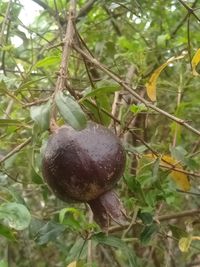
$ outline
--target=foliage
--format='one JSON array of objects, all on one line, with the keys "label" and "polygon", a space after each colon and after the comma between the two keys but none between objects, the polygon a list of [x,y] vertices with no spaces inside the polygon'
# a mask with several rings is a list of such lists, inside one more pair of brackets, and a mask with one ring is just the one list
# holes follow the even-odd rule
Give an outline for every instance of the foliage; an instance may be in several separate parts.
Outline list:
[{"label": "foliage", "polygon": [[[98,60],[92,63],[73,47],[68,63],[66,87],[54,97],[54,92],[62,58],[63,36],[66,29],[67,13],[70,1],[58,0],[33,1],[43,6],[39,14],[31,25],[26,25],[18,18],[23,7],[19,0],[10,1],[2,0],[0,4],[0,56],[1,60],[0,73],[0,244],[0,266],[26,267],[81,266],[103,267],[110,266],[149,266],[191,266],[197,261],[200,248],[199,235],[199,171],[200,153],[199,130],[200,120],[199,111],[200,107],[199,74],[199,49],[200,37],[199,33],[200,9],[198,1],[163,1],[97,1],[77,0],[76,43],[84,51]],[[51,112],[54,104],[58,107],[57,122],[60,126],[66,122],[78,129],[84,128],[87,120],[93,120],[113,129],[121,139],[127,152],[127,165],[123,177],[116,188],[126,210],[128,217],[126,226],[111,225],[107,236],[92,220],[87,205],[80,203],[65,203],[57,199],[49,190],[42,178],[41,165],[42,153],[49,136]],[[16,37],[22,42],[19,46],[15,44]],[[123,80],[130,90],[125,89]],[[134,97],[135,92],[141,99]],[[116,75],[117,79],[113,79],[112,74]],[[190,125],[196,132],[190,129]]]}]

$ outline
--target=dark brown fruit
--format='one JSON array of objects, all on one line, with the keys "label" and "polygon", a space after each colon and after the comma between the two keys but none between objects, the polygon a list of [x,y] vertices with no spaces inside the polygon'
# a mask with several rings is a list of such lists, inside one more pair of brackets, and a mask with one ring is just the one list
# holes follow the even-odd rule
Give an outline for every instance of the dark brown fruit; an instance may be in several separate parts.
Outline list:
[{"label": "dark brown fruit", "polygon": [[110,130],[98,124],[91,122],[89,122],[86,128],[80,131],[75,130],[69,126],[64,126],[58,129],[50,138],[47,144],[43,159],[43,174],[46,181],[56,196],[65,201],[72,200],[86,202],[96,198],[112,188],[122,175],[125,165],[125,152],[118,137],[113,134]]}]

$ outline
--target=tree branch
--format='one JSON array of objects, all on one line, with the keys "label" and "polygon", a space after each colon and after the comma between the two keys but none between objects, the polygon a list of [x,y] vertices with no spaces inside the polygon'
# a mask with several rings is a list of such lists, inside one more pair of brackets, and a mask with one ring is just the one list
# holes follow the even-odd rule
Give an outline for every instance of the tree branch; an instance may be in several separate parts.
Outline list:
[{"label": "tree branch", "polygon": [[[157,222],[161,222],[166,221],[173,219],[178,219],[191,216],[195,216],[199,214],[200,213],[200,209],[195,209],[191,210],[187,210],[179,213],[177,213],[166,215],[162,215],[155,218],[153,219]],[[110,227],[108,232],[111,233],[117,232],[127,228],[130,224],[127,223],[126,225],[120,226],[119,225]],[[132,226],[134,227],[135,224],[142,224],[140,220],[137,220],[134,225],[133,223]]]},{"label": "tree branch", "polygon": [[100,69],[110,77],[118,83],[128,91],[133,96],[134,96],[137,101],[138,102],[142,102],[146,107],[150,108],[155,111],[174,121],[187,129],[200,136],[200,131],[196,129],[190,125],[182,119],[178,118],[171,114],[159,108],[153,104],[149,102],[138,94],[137,94],[133,88],[128,85],[127,84],[126,82],[121,79],[114,73],[110,71],[107,67],[100,63],[97,59],[93,57],[89,54],[78,47],[74,45],[74,49],[88,60],[93,64]]},{"label": "tree branch", "polygon": [[[176,34],[179,29],[180,29],[187,19],[190,14],[189,11],[185,16],[178,24],[174,30],[172,31],[171,35],[172,39]],[[195,1],[192,5],[192,9],[194,9],[198,1],[199,0],[195,0]]]},{"label": "tree branch", "polygon": [[60,24],[62,25],[66,23],[66,20],[60,16],[58,16],[56,11],[44,2],[40,0],[31,0],[36,3],[49,13],[50,15],[56,18],[58,18]]},{"label": "tree branch", "polygon": [[74,21],[76,17],[76,0],[70,0],[70,5],[69,9],[68,22],[65,36],[64,41],[61,63],[58,77],[54,93],[52,97],[53,99],[53,104],[51,116],[50,130],[53,131],[57,128],[56,123],[56,112],[55,101],[55,97],[58,92],[63,90],[66,86],[67,82],[67,72],[71,50],[72,42],[73,44],[74,30]]},{"label": "tree branch", "polygon": [[97,2],[97,0],[90,0],[88,1],[87,1],[85,5],[79,10],[77,17],[77,19],[81,19],[79,18],[86,16],[92,8],[95,2]]},{"label": "tree branch", "polygon": [[189,7],[183,0],[178,0],[188,11],[188,13],[191,13],[200,23],[200,18],[195,14],[193,8]]},{"label": "tree branch", "polygon": [[12,156],[18,152],[28,144],[30,143],[32,138],[30,136],[26,141],[16,147],[11,151],[3,157],[0,159],[0,164],[2,163]]},{"label": "tree branch", "polygon": [[[36,3],[49,13],[52,16],[58,19],[58,20],[61,25],[65,25],[63,24],[67,23],[66,19],[65,19],[57,14],[56,10],[55,10],[48,5],[44,2],[40,0],[32,0]],[[75,20],[77,21],[81,19],[79,18],[86,16],[88,13],[92,8],[95,2],[97,2],[97,0],[88,0],[85,5],[80,9]]]}]

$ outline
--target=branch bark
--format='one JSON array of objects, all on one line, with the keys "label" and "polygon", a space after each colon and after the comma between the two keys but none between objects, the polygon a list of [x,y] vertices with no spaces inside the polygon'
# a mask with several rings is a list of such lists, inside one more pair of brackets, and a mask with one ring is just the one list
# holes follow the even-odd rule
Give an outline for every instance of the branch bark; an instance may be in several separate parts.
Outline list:
[{"label": "branch bark", "polygon": [[51,116],[50,129],[52,132],[57,128],[56,121],[56,113],[55,100],[55,96],[58,92],[63,90],[65,87],[67,79],[67,71],[69,63],[69,59],[71,51],[71,47],[73,42],[74,32],[74,21],[76,17],[76,0],[71,0],[70,3],[68,21],[64,42],[62,56],[59,73],[54,93],[52,97],[53,99],[53,104]]},{"label": "branch bark", "polygon": [[[56,11],[44,2],[40,0],[32,0],[44,9],[52,16],[56,18],[58,18],[58,22],[62,25],[63,25],[68,22],[62,17],[60,15],[59,17]],[[91,9],[92,9],[95,2],[97,2],[97,0],[89,0],[79,11],[76,18],[77,21],[81,19],[79,18],[86,16]]]},{"label": "branch bark", "polygon": [[[191,210],[188,210],[178,213],[171,214],[167,215],[162,215],[155,218],[153,219],[157,222],[161,222],[166,221],[173,219],[178,219],[191,216],[195,216],[199,214],[200,213],[200,209],[195,209]],[[127,228],[131,224],[127,224],[122,226],[117,225],[117,226],[110,227],[108,232],[111,233],[117,232]],[[131,225],[133,228],[135,224],[142,224],[140,223],[142,222],[138,220],[134,222],[136,223]]]}]

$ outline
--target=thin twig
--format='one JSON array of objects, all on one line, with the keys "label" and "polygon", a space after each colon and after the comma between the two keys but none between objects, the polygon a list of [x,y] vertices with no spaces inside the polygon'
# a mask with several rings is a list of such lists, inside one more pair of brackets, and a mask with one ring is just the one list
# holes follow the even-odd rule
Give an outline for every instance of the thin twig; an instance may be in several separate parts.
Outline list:
[{"label": "thin twig", "polygon": [[52,8],[44,2],[40,0],[34,0],[32,1],[36,3],[49,13],[49,14],[55,18],[58,18],[58,21],[61,25],[65,24],[66,20],[65,22],[65,19],[60,16],[59,17],[57,16],[57,12]]},{"label": "thin twig", "polygon": [[0,164],[2,163],[12,156],[18,152],[28,144],[30,143],[32,138],[30,136],[26,141],[16,147],[11,151],[3,157],[0,159]]},{"label": "thin twig", "polygon": [[194,215],[198,215],[200,213],[200,209],[191,209],[193,210],[189,210],[178,213],[166,215],[162,215],[158,217],[157,216],[158,221],[167,221],[173,219],[177,219],[185,217],[193,216]]},{"label": "thin twig", "polygon": [[77,16],[77,20],[78,20],[82,17],[86,16],[93,7],[94,3],[98,1],[96,0],[88,0],[90,1],[86,1],[85,5],[83,5],[79,11]]},{"label": "thin twig", "polygon": [[74,46],[74,49],[79,53],[84,56],[84,57],[103,71],[114,80],[122,86],[133,95],[138,102],[142,102],[146,107],[150,108],[163,115],[179,124],[189,130],[198,135],[200,135],[200,131],[196,129],[190,125],[184,120],[177,117],[159,108],[142,97],[137,93],[135,91],[132,87],[126,84],[126,82],[121,79],[115,74],[108,69],[107,68],[107,67],[102,64],[95,58],[94,58],[86,52],[76,46]]},{"label": "thin twig", "polygon": [[10,115],[14,102],[14,101],[12,98],[9,102],[4,114],[3,119],[5,119],[9,118],[9,113]]},{"label": "thin twig", "polygon": [[190,15],[188,16],[187,25],[187,36],[188,48],[188,52],[190,64],[191,69],[192,71],[192,61],[191,48],[190,33]]},{"label": "thin twig", "polygon": [[[88,242],[87,257],[87,263],[90,267],[91,266],[93,258],[93,252],[92,239],[89,239]],[[93,214],[91,208],[90,209],[89,205],[87,205],[88,209],[88,215],[89,219],[88,222],[92,224],[93,222]]]},{"label": "thin twig", "polygon": [[[200,209],[195,209],[191,210],[187,210],[179,213],[177,213],[166,215],[162,215],[155,218],[154,217],[155,222],[160,222],[167,221],[173,219],[178,219],[186,217],[195,216],[199,214],[200,213]],[[128,223],[122,226],[118,226],[120,225],[110,227],[108,232],[111,233],[117,232],[127,228],[128,226],[129,228],[130,223]],[[135,224],[139,224],[143,223],[139,220],[137,220],[133,226],[133,228]]]},{"label": "thin twig", "polygon": [[[188,12],[185,16],[178,24],[174,30],[172,31],[171,35],[172,39],[176,34],[178,31],[182,26],[185,22],[190,14],[190,12]],[[199,0],[195,0],[194,3],[193,3],[191,8],[194,9],[198,1]]]},{"label": "thin twig", "polygon": [[39,104],[47,102],[49,99],[49,97],[48,97],[44,99],[38,99],[33,102],[31,102],[26,104],[25,103],[23,107],[29,107],[35,105],[39,105]]},{"label": "thin twig", "polygon": [[200,22],[200,18],[195,14],[193,8],[189,7],[184,1],[180,0],[178,0],[188,11],[190,13]]},{"label": "thin twig", "polygon": [[59,74],[56,85],[55,92],[56,94],[58,91],[62,91],[65,87],[65,81],[67,77],[67,70],[69,63],[69,59],[71,51],[71,44],[72,46],[74,32],[73,21],[75,18],[75,8],[76,2],[75,0],[71,0],[70,2],[70,6],[68,19],[68,23],[65,37],[64,39],[64,43],[62,57]]},{"label": "thin twig", "polygon": [[12,0],[10,0],[7,7],[6,12],[3,23],[2,24],[0,36],[0,46],[4,45],[3,44],[3,39],[6,25],[9,18],[10,9],[12,2]]},{"label": "thin twig", "polygon": [[136,222],[137,215],[139,210],[139,207],[137,206],[134,211],[134,213],[132,217],[131,221],[128,228],[125,230],[122,236],[122,239],[124,239],[128,233],[129,231]]},{"label": "thin twig", "polygon": [[[182,88],[182,79],[183,81],[182,76],[182,74],[180,74],[180,82],[178,87],[177,98],[177,104],[176,109],[177,111],[179,107],[181,102]],[[178,123],[177,125],[176,123],[175,128],[174,134],[172,147],[175,147],[176,145],[177,139],[179,127]]]},{"label": "thin twig", "polygon": [[[52,16],[56,18],[61,25],[65,25],[63,24],[67,23],[67,20],[60,16],[58,16],[57,11],[52,8],[44,2],[40,0],[32,0],[39,5],[44,9]],[[86,16],[88,13],[92,8],[95,2],[97,2],[97,0],[88,0],[85,5],[83,5],[81,9],[79,11],[76,18],[77,21],[81,19],[79,18]]]},{"label": "thin twig", "polygon": [[[181,168],[177,168],[176,166],[181,162],[179,161],[178,161],[174,164],[171,163],[167,161],[163,158],[162,159],[162,160],[160,164],[160,167],[170,170],[171,170],[186,174],[187,175],[198,177],[200,177],[200,173],[197,173],[192,171],[188,171]],[[129,131],[135,136],[137,140],[138,140],[151,151],[153,155],[155,155],[158,159],[161,156],[160,153],[159,153],[150,147],[144,140],[134,133],[134,131],[130,129]],[[167,165],[161,163],[163,162],[167,164]],[[168,165],[170,166],[167,166]]]}]

